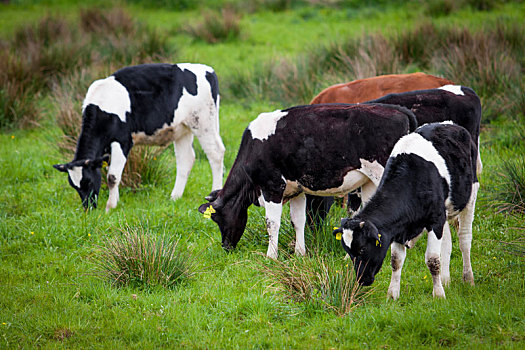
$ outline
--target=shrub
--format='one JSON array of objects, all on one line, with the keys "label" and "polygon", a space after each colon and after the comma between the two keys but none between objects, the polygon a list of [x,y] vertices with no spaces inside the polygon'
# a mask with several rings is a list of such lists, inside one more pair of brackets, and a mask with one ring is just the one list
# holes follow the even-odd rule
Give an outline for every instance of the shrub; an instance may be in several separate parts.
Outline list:
[{"label": "shrub", "polygon": [[180,247],[179,243],[166,234],[155,236],[147,232],[141,227],[133,228],[128,226],[123,229],[115,237],[106,239],[98,246],[96,256],[94,260],[96,276],[108,281],[115,287],[128,286],[147,289],[158,287],[173,288],[197,274],[197,259],[187,250]]},{"label": "shrub", "polygon": [[202,40],[212,44],[233,39],[237,39],[240,35],[240,21],[241,17],[232,7],[223,8],[220,13],[216,11],[211,11],[205,12],[203,21],[193,25],[188,24],[187,27],[184,31],[185,32],[194,38]]}]

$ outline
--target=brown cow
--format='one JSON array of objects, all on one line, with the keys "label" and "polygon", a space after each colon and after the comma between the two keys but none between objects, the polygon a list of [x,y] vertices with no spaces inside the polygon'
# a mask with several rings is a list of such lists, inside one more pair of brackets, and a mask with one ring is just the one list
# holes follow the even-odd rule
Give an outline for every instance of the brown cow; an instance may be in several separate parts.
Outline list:
[{"label": "brown cow", "polygon": [[418,90],[435,88],[454,83],[446,79],[423,73],[417,72],[418,73],[385,75],[364,79],[357,80],[346,83],[333,85],[327,88],[320,93],[312,100],[310,104],[331,103],[359,103],[375,99],[391,93],[397,93]]}]

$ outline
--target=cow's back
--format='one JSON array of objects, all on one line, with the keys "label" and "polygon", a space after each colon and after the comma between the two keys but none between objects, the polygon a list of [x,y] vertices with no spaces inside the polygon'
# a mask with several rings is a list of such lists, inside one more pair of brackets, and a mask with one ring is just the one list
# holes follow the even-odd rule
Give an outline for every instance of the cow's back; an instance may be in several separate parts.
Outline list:
[{"label": "cow's back", "polygon": [[324,90],[315,97],[310,104],[329,103],[359,103],[375,99],[390,93],[397,93],[415,90],[428,89],[434,88],[453,83],[446,79],[418,72],[417,73],[389,75],[385,75],[364,79],[356,80],[348,83],[333,85]]}]

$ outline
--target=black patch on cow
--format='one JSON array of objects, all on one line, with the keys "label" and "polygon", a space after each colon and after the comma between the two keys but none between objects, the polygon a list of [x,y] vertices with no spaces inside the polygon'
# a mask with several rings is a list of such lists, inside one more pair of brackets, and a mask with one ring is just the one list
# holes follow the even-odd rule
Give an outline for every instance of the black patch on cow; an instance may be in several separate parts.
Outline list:
[{"label": "black patch on cow", "polygon": [[455,210],[460,211],[464,209],[470,199],[472,184],[478,181],[476,171],[477,147],[473,142],[467,130],[461,127],[456,127],[452,125],[447,126],[442,124],[429,124],[417,130],[418,133],[431,142],[438,152],[444,159],[451,178],[451,199]]},{"label": "black patch on cow", "polygon": [[430,257],[427,262],[427,265],[432,276],[438,276],[440,272],[440,259],[437,257]]},{"label": "black patch on cow", "polygon": [[481,103],[479,98],[473,90],[467,87],[462,86],[461,91],[466,95],[457,95],[451,92],[441,89],[435,89],[419,90],[387,95],[366,103],[380,103],[393,104],[403,106],[413,111],[417,119],[418,125],[445,121],[450,120],[456,124],[462,126],[469,131],[473,140],[477,145],[480,130],[481,116]]},{"label": "black patch on cow", "polygon": [[126,157],[132,146],[132,140],[129,128],[129,124],[121,121],[117,115],[103,111],[96,105],[91,104],[86,106],[83,112],[81,132],[77,144],[74,160],[91,159],[96,158],[105,153],[110,153],[110,144],[115,141],[120,143]]},{"label": "black patch on cow", "polygon": [[215,104],[217,104],[217,97],[219,93],[219,90],[218,79],[215,73],[213,72],[206,72],[206,78],[210,85],[211,89],[212,96],[214,100]]},{"label": "black patch on cow", "polygon": [[145,64],[131,67],[126,67],[117,71],[113,75],[117,81],[121,83],[127,90],[131,101],[131,113],[127,113],[127,123],[129,123],[131,132],[136,132],[143,131],[146,135],[151,135],[165,124],[170,124],[173,120],[174,116],[174,112],[178,107],[179,102],[184,90],[193,95],[197,95],[197,89],[196,74],[186,69],[182,70],[178,65],[164,64]]}]

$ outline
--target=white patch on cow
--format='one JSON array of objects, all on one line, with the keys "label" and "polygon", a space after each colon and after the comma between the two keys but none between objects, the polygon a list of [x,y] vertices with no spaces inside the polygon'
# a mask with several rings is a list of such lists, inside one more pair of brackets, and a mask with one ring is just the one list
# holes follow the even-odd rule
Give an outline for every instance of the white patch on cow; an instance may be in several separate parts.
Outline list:
[{"label": "white patch on cow", "polygon": [[248,128],[251,132],[253,138],[263,141],[267,139],[275,133],[276,125],[280,119],[288,114],[288,112],[284,112],[280,110],[275,110],[277,111],[266,113],[262,113],[254,120],[249,124]]},{"label": "white patch on cow", "polygon": [[362,167],[358,170],[361,172],[365,175],[374,183],[376,187],[378,186],[384,171],[384,167],[375,160],[374,162],[370,162],[364,159],[360,158],[361,166]]},{"label": "white patch on cow", "polygon": [[396,300],[399,298],[400,290],[400,281],[402,269],[405,260],[406,254],[406,249],[404,245],[394,242],[393,242],[391,246],[391,260],[392,272],[391,281],[388,289],[387,296],[393,298],[391,299]]},{"label": "white patch on cow", "polygon": [[80,183],[82,179],[83,175],[82,174],[82,169],[84,169],[80,166],[75,166],[71,169],[68,169],[68,173],[73,184],[74,185],[78,188],[80,188]]},{"label": "white patch on cow", "polygon": [[297,181],[292,181],[288,180],[283,177],[283,180],[286,181],[286,187],[284,193],[284,197],[292,197],[296,194],[302,192],[309,194],[321,196],[342,196],[355,189],[362,186],[369,181],[369,178],[359,170],[351,170],[344,176],[342,185],[338,187],[334,188],[330,188],[316,191],[309,188]]},{"label": "white patch on cow", "polygon": [[445,161],[438,152],[431,142],[426,139],[418,133],[413,133],[404,136],[396,143],[390,157],[395,157],[401,154],[413,154],[433,163],[436,167],[439,173],[447,182],[450,187],[451,179],[450,174],[446,165]]},{"label": "white patch on cow", "polygon": [[465,95],[463,91],[461,90],[461,86],[459,85],[452,85],[448,84],[450,85],[445,85],[441,87],[437,88],[439,89],[447,91],[453,93],[457,95]]},{"label": "white patch on cow", "polygon": [[346,246],[349,248],[351,248],[352,240],[353,242],[353,230],[343,228],[343,233],[341,238]]},{"label": "white patch on cow", "polygon": [[93,104],[99,107],[102,111],[117,115],[121,121],[126,122],[126,112],[131,112],[131,103],[127,89],[112,76],[108,77],[108,78],[97,80],[90,85],[83,103],[82,110],[84,110],[89,104]]},{"label": "white patch on cow", "polygon": [[178,63],[177,66],[182,70],[188,70],[196,74],[205,76],[205,73],[208,72],[213,73],[214,71],[212,67],[203,64],[193,63]]}]

